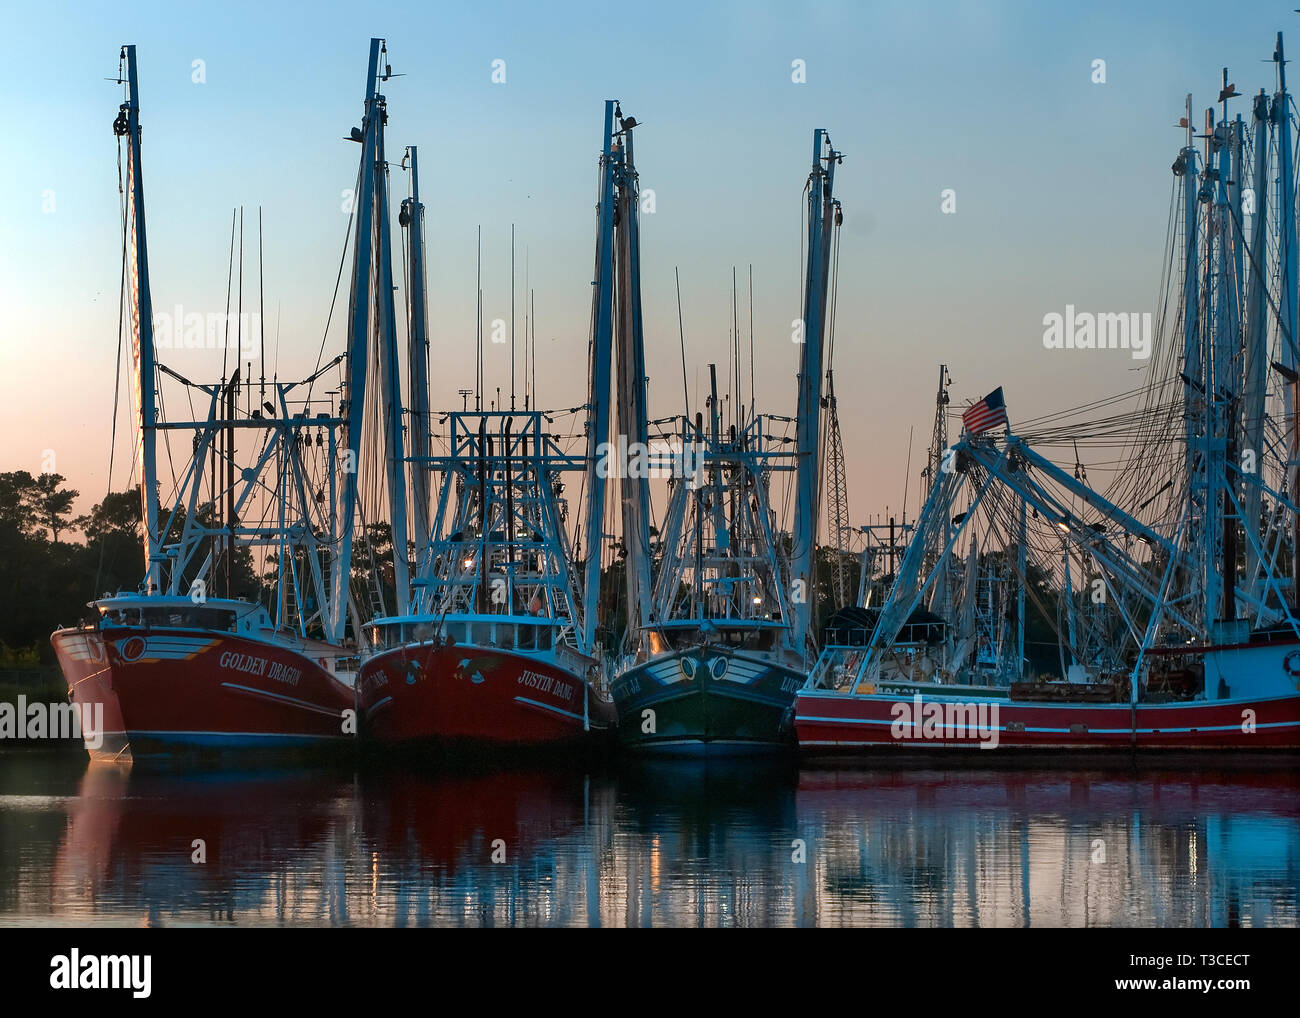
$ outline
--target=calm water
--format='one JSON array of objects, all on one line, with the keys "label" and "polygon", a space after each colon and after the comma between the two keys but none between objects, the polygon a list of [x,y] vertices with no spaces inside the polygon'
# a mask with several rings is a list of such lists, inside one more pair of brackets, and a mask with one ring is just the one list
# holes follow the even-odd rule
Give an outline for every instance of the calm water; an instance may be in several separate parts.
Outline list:
[{"label": "calm water", "polygon": [[[1297,926],[1300,876],[1300,779],[1289,773],[1157,774],[939,771],[827,771],[687,764],[625,766],[611,773],[519,771],[471,775],[256,772],[147,773],[44,754],[0,753],[0,924],[602,925],[1209,926]],[[195,840],[204,842],[206,862],[193,862]]]}]

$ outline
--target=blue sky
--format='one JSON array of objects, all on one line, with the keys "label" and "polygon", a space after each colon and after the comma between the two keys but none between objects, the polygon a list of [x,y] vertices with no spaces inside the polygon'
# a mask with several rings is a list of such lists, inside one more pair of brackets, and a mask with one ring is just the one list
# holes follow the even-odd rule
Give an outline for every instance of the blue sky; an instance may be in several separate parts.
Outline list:
[{"label": "blue sky", "polygon": [[[655,190],[656,213],[643,216],[643,283],[654,411],[678,411],[680,376],[673,269],[680,268],[690,377],[726,360],[731,271],[754,264],[758,402],[773,413],[793,413],[797,352],[788,335],[799,310],[800,210],[814,127],[825,127],[845,157],[836,185],[845,210],[835,362],[855,524],[901,502],[910,428],[915,426],[913,473],[925,456],[938,363],[949,364],[958,403],[1004,385],[1012,422],[1137,386],[1145,375],[1127,353],[1045,351],[1042,317],[1069,304],[1095,311],[1154,311],[1183,96],[1192,91],[1198,124],[1225,64],[1241,93],[1272,87],[1273,33],[1295,28],[1292,50],[1300,55],[1300,19],[1284,4],[780,3],[659,3],[622,19],[610,5],[462,4],[169,4],[29,6],[6,14],[0,82],[9,101],[0,150],[10,187],[0,211],[0,350],[0,469],[40,470],[44,449],[90,502],[104,493],[117,326],[118,243],[114,84],[120,43],[139,47],[154,306],[223,310],[231,207],[246,206],[245,302],[256,301],[255,209],[264,207],[268,344],[279,322],[278,368],[286,376],[314,361],[345,236],[340,192],[352,184],[358,150],[341,139],[360,119],[368,38],[386,36],[395,78],[388,85],[390,155],[417,143],[426,211],[436,404],[455,405],[473,377],[475,227],[483,225],[485,318],[509,317],[509,228],[516,223],[521,335],[525,253],[537,303],[540,401],[565,407],[583,401],[602,100],[617,97],[638,120],[637,159],[643,187]],[[211,352],[177,351],[172,366],[192,378],[213,375]],[[489,347],[488,382],[508,389],[508,347]],[[956,190],[957,213],[940,213],[943,189]],[[492,60],[506,60],[506,84],[491,83]],[[792,60],[806,61],[806,83],[791,82]],[[1092,60],[1106,60],[1106,83],[1092,82]],[[205,83],[192,82],[193,60],[204,60]]]}]

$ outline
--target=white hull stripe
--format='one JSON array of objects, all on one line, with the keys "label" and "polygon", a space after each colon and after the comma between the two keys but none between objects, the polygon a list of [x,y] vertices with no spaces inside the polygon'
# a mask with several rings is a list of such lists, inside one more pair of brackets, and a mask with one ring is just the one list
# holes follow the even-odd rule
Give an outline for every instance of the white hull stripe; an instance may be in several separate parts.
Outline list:
[{"label": "white hull stripe", "polygon": [[[924,703],[957,703],[977,706],[982,703],[996,704],[1001,708],[1024,710],[1047,710],[1130,711],[1133,705],[1129,703],[1102,703],[1070,702],[1060,703],[975,696],[969,697],[957,693],[933,694],[927,691],[922,694]],[[1300,692],[1264,696],[1172,702],[1163,704],[1139,703],[1136,707],[1143,712],[1217,708],[1255,707],[1260,704],[1300,699]],[[796,701],[805,702],[820,700],[843,701],[862,703],[898,703],[901,695],[876,693],[870,694],[851,694],[800,689]],[[913,698],[907,697],[906,702],[911,703]]]},{"label": "white hull stripe", "polygon": [[369,707],[366,712],[368,717],[373,714],[383,707],[391,703],[393,699],[391,696],[386,696]]},{"label": "white hull stripe", "polygon": [[104,735],[118,735],[135,739],[181,737],[201,739],[205,738],[217,740],[233,738],[242,738],[272,740],[305,740],[318,741],[322,739],[335,739],[352,740],[352,736],[341,733],[336,734],[246,732],[170,730],[142,730],[129,732],[105,732]]},{"label": "white hull stripe", "polygon": [[231,683],[222,683],[222,687],[248,694],[258,696],[291,706],[295,706],[316,713],[332,717],[342,717],[339,712],[325,708],[319,705],[277,693]]},{"label": "white hull stripe", "polygon": [[515,702],[539,708],[581,722],[584,720],[582,715],[563,710],[556,707],[523,697],[515,697]]},{"label": "white hull stripe", "polygon": [[[1053,745],[1031,744],[1000,744],[985,751],[984,744],[977,741],[934,740],[898,741],[828,740],[801,740],[798,745],[803,749],[817,747],[920,749],[935,751],[949,750],[956,752],[978,749],[981,753],[989,751],[1028,752],[1051,750],[1070,751],[1085,750],[1117,752],[1122,751],[1127,752],[1132,748],[1127,744],[1072,741]],[[1273,746],[1251,747],[1244,743],[1233,743],[1220,746],[1197,746],[1197,752],[1221,750],[1229,752],[1244,751],[1267,753],[1285,753],[1291,751]],[[1139,745],[1138,750],[1176,752],[1181,750],[1174,747],[1163,748]]]},{"label": "white hull stripe", "polygon": [[[1010,735],[1030,733],[1072,735],[1131,735],[1135,730],[1129,727],[1113,729],[1090,728],[1082,732],[1075,732],[1070,729],[1031,727],[1012,729],[1000,726],[995,730]],[[1136,728],[1137,735],[1203,733],[1227,731],[1240,731],[1240,724],[1208,725],[1193,727]],[[815,723],[849,725],[875,725],[891,727],[898,722],[892,720],[811,717],[798,716],[795,723]],[[1300,720],[1254,724],[1256,729],[1277,728],[1300,728]],[[977,734],[964,737],[972,740],[980,738]],[[914,728],[923,726],[909,725]]]}]

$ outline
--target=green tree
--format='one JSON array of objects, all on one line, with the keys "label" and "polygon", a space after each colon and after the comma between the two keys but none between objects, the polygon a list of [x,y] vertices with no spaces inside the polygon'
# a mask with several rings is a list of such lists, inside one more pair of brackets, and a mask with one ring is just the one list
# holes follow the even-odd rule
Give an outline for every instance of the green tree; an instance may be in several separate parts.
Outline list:
[{"label": "green tree", "polygon": [[43,473],[34,480],[32,495],[32,507],[37,523],[51,531],[55,544],[59,543],[61,533],[73,525],[71,514],[73,502],[81,495],[79,491],[61,488],[66,479],[58,473]]}]

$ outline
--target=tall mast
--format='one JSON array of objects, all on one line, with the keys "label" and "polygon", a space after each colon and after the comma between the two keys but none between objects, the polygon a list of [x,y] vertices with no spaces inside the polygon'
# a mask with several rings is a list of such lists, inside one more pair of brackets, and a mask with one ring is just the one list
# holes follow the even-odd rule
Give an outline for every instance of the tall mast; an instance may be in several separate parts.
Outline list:
[{"label": "tall mast", "polygon": [[[1297,469],[1297,461],[1300,457],[1300,437],[1297,433],[1295,414],[1297,405],[1297,293],[1300,253],[1297,249],[1296,197],[1290,124],[1290,102],[1286,87],[1283,35],[1278,31],[1274,57],[1277,79],[1277,89],[1273,102],[1272,115],[1277,135],[1279,187],[1279,220],[1281,227],[1281,251],[1279,308],[1281,317],[1282,342],[1281,359],[1287,373],[1288,382],[1284,389],[1284,405],[1288,434],[1287,489],[1293,501],[1300,486],[1300,473]],[[1292,524],[1292,599],[1295,603],[1300,586],[1300,516]]]},{"label": "tall mast", "polygon": [[1201,488],[1204,498],[1200,561],[1203,598],[1203,620],[1208,638],[1213,641],[1212,630],[1215,620],[1222,617],[1221,595],[1225,584],[1220,557],[1222,532],[1222,470],[1225,452],[1220,445],[1220,400],[1216,385],[1216,353],[1221,348],[1223,325],[1223,288],[1218,255],[1221,250],[1222,186],[1214,186],[1220,175],[1214,161],[1217,149],[1214,110],[1212,106],[1205,111],[1205,164],[1203,196],[1209,207],[1204,238],[1204,325],[1201,338],[1203,427],[1201,437],[1199,472],[1195,483]]},{"label": "tall mast", "polygon": [[136,457],[141,489],[144,555],[146,564],[146,593],[161,591],[161,538],[158,533],[156,459],[156,358],[146,236],[144,193],[141,163],[141,133],[135,45],[124,45],[121,52],[127,67],[128,99],[121,105],[114,129],[116,134],[127,138],[127,220],[128,267],[127,292],[133,373],[133,407],[137,431]]},{"label": "tall mast", "polygon": [[430,470],[427,460],[431,451],[429,395],[429,342],[427,332],[426,282],[424,261],[423,206],[419,199],[417,149],[412,145],[408,150],[410,165],[411,196],[404,202],[399,221],[408,229],[409,321],[408,341],[410,425],[412,470],[411,475],[414,538],[416,542],[417,564],[422,560],[431,538],[430,523]]},{"label": "tall mast", "polygon": [[614,99],[605,102],[604,129],[600,163],[601,168],[596,255],[596,276],[593,283],[592,329],[588,411],[588,473],[584,536],[585,569],[583,593],[583,644],[594,648],[600,585],[601,554],[604,541],[605,479],[597,476],[598,466],[609,447],[612,339],[614,195]]},{"label": "tall mast", "polygon": [[[1184,215],[1183,244],[1183,344],[1185,475],[1187,479],[1188,518],[1203,527],[1202,508],[1205,499],[1204,486],[1197,483],[1201,459],[1200,443],[1204,414],[1200,408],[1205,401],[1206,382],[1202,368],[1199,257],[1199,212],[1200,188],[1192,113],[1192,95],[1186,96],[1184,121],[1186,132],[1184,145],[1173,167],[1174,174],[1182,179],[1182,199]],[[1198,533],[1193,539],[1199,541],[1203,535]]]},{"label": "tall mast", "polygon": [[[619,373],[617,400],[618,433],[648,454],[648,410],[641,298],[639,242],[639,198],[633,154],[634,117],[624,118],[616,105],[621,150],[612,155],[616,187],[615,278],[611,287],[600,286],[602,291],[617,295],[616,357]],[[651,589],[648,480],[643,471],[627,471],[619,478],[628,603],[628,646],[650,621]]]},{"label": "tall mast", "polygon": [[[397,340],[395,302],[393,294],[391,248],[391,220],[388,195],[388,175],[384,144],[385,97],[377,95],[381,113],[377,127],[376,183],[377,197],[375,204],[376,228],[379,247],[379,262],[376,268],[377,308],[381,324],[380,332],[382,373],[381,392],[385,418],[385,456],[390,509],[393,552],[396,614],[402,615],[408,613],[410,593],[408,547],[406,464],[403,429],[403,410]],[[384,81],[389,77],[388,68],[384,66]]]},{"label": "tall mast", "polygon": [[341,455],[343,459],[342,484],[337,486],[335,515],[339,528],[339,550],[330,563],[330,604],[325,637],[331,642],[340,642],[346,626],[347,592],[355,527],[359,458],[362,435],[369,348],[372,246],[375,211],[376,165],[380,152],[378,143],[382,114],[378,85],[379,58],[381,41],[374,37],[371,41],[366,85],[365,114],[362,130],[353,133],[362,145],[359,194],[357,199],[344,397],[345,409],[339,414],[345,421]]},{"label": "tall mast", "polygon": [[[1269,320],[1267,259],[1268,215],[1268,162],[1270,134],[1269,102],[1265,90],[1261,89],[1253,104],[1253,135],[1254,147],[1253,194],[1254,198],[1247,292],[1244,379],[1240,416],[1242,449],[1253,451],[1258,470],[1264,447],[1264,420],[1269,366],[1268,331]],[[1258,532],[1263,492],[1257,484],[1246,484],[1244,494],[1244,525]],[[1260,562],[1253,541],[1246,540],[1246,590],[1255,595]]]},{"label": "tall mast", "polygon": [[1218,527],[1216,535],[1219,540],[1216,557],[1220,575],[1218,618],[1231,622],[1236,616],[1236,528],[1238,523],[1230,494],[1235,484],[1228,468],[1229,457],[1233,457],[1235,402],[1240,396],[1240,362],[1237,355],[1241,343],[1239,253],[1233,218],[1240,220],[1240,158],[1236,126],[1227,113],[1228,99],[1237,94],[1228,81],[1228,69],[1223,67],[1219,99],[1221,110],[1220,123],[1211,134],[1211,152],[1217,155],[1217,184],[1213,209],[1214,275],[1213,304],[1215,311],[1211,356],[1213,381],[1207,392],[1213,407],[1212,481]]},{"label": "tall mast", "polygon": [[[928,538],[922,567],[927,575],[939,563],[940,557],[944,556],[943,567],[935,583],[930,602],[931,609],[951,622],[952,610],[950,556],[945,554],[951,532],[951,512],[943,518],[942,529],[938,529]],[[950,402],[948,388],[951,382],[946,365],[940,364],[932,436],[925,473],[926,486],[921,502],[925,502],[925,494],[938,482],[940,473],[944,468],[944,459],[948,449],[947,409]],[[946,650],[952,652],[953,629],[950,625],[946,631]]]},{"label": "tall mast", "polygon": [[824,129],[814,130],[812,167],[808,184],[808,249],[803,311],[803,338],[800,360],[796,447],[797,454],[796,499],[792,538],[791,581],[803,584],[803,597],[794,597],[794,617],[791,636],[796,649],[805,653],[811,634],[815,587],[814,562],[819,494],[820,413],[823,352],[833,218],[838,207],[833,198],[833,174],[842,155],[834,150]]}]

